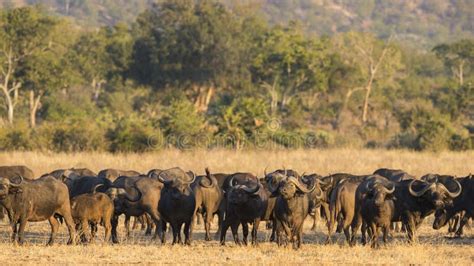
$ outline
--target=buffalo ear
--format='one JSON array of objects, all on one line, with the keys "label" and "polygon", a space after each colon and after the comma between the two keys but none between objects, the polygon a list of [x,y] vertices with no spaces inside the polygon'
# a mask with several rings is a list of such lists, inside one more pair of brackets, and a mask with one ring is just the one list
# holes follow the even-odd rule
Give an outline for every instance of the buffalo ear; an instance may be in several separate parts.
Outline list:
[{"label": "buffalo ear", "polygon": [[15,194],[22,193],[22,189],[18,187],[10,187],[9,189],[9,193],[11,194]]}]

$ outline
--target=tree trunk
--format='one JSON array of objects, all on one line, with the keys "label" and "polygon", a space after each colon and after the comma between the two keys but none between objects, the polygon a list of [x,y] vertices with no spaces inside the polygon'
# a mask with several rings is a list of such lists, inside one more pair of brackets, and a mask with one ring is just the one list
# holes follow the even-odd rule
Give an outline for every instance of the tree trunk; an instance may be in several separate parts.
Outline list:
[{"label": "tree trunk", "polygon": [[464,70],[463,72],[464,68],[464,60],[462,61],[461,62],[459,66],[459,82],[460,86],[463,86],[464,81],[463,78]]},{"label": "tree trunk", "polygon": [[340,125],[342,122],[342,115],[345,111],[346,110],[349,103],[349,101],[352,95],[357,91],[365,89],[364,87],[358,87],[351,89],[346,93],[344,101],[342,106],[341,109],[338,114],[336,123],[335,128],[339,130],[340,129]]},{"label": "tree trunk", "polygon": [[65,0],[65,11],[66,15],[69,15],[70,4],[70,0]]},{"label": "tree trunk", "polygon": [[13,125],[14,119],[14,108],[12,100],[10,96],[9,95],[5,98],[7,98],[7,109],[8,121],[10,125]]},{"label": "tree trunk", "polygon": [[210,103],[215,93],[215,88],[211,85],[207,90],[203,87],[199,87],[197,88],[198,94],[194,104],[198,112],[207,112]]},{"label": "tree trunk", "polygon": [[375,75],[371,75],[371,76],[368,83],[366,87],[366,92],[363,109],[362,118],[362,122],[365,123],[367,122],[368,111],[370,94],[371,93],[374,76]]},{"label": "tree trunk", "polygon": [[30,114],[30,124],[31,128],[35,128],[36,126],[36,114],[38,109],[40,105],[40,101],[42,96],[41,92],[36,98],[34,91],[30,91]]}]

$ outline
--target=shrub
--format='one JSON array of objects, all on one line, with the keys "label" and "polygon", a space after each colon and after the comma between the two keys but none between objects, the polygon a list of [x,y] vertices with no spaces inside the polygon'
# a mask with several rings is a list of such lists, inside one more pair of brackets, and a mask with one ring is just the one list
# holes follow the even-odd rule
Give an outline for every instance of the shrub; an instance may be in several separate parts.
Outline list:
[{"label": "shrub", "polygon": [[166,134],[168,144],[174,145],[176,148],[183,149],[198,147],[207,147],[210,141],[207,133],[205,130],[206,122],[203,116],[197,112],[194,106],[190,101],[181,99],[182,100],[173,100],[166,110],[165,114],[160,121],[160,124]]},{"label": "shrub", "polygon": [[160,130],[153,128],[151,124],[143,119],[141,119],[134,117],[129,117],[117,121],[114,127],[108,130],[107,135],[106,133],[107,138],[110,142],[109,150],[112,152],[143,152],[155,150],[161,148],[163,145],[163,136]]},{"label": "shrub", "polygon": [[6,127],[0,131],[0,150],[5,151],[9,151],[18,150],[23,151],[30,150],[34,149],[34,143],[31,137],[31,130],[25,127],[20,126],[18,127]]},{"label": "shrub", "polygon": [[106,146],[106,142],[104,136],[104,132],[96,126],[97,124],[82,120],[72,120],[74,121],[69,121],[62,125],[51,130],[51,140],[52,150],[59,152],[76,152],[91,151],[104,150]]}]

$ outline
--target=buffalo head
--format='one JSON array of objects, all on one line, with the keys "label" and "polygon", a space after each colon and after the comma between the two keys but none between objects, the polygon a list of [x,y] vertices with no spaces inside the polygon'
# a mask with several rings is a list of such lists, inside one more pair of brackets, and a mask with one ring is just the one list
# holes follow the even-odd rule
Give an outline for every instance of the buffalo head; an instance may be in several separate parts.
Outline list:
[{"label": "buffalo head", "polygon": [[196,175],[192,172],[181,174],[183,175],[170,177],[170,175],[165,175],[167,174],[163,172],[158,175],[157,179],[164,184],[164,193],[169,193],[172,199],[176,200],[180,200],[184,197],[187,197],[193,194],[192,190],[191,185],[196,179]]},{"label": "buffalo head", "polygon": [[22,192],[21,187],[20,187],[23,181],[23,177],[20,176],[19,179],[20,179],[19,182],[13,182],[9,179],[8,178],[0,177],[0,200],[5,198],[9,195],[7,194],[20,193]]},{"label": "buffalo head", "polygon": [[[284,199],[290,199],[300,194],[305,194],[313,192],[317,187],[317,183],[313,181],[311,188],[308,188],[305,183],[293,176],[290,176],[280,181],[277,187],[270,185],[269,188],[272,193],[278,192]],[[322,191],[318,188],[317,196],[322,198]]]},{"label": "buffalo head", "polygon": [[[462,190],[461,184],[453,178],[445,179],[444,182],[439,182],[438,178],[431,178],[426,180],[412,180],[408,186],[409,192],[412,196],[426,199],[433,204],[436,209],[444,208],[446,204],[448,205],[452,204],[452,199],[460,195]],[[447,186],[451,188],[451,190],[447,188]]]},{"label": "buffalo head", "polygon": [[259,180],[253,181],[248,181],[242,184],[238,184],[234,181],[234,177],[232,177],[229,183],[230,185],[229,202],[235,204],[242,204],[248,202],[250,198],[256,195],[258,195],[262,186]]},{"label": "buffalo head", "polygon": [[385,200],[395,192],[395,185],[393,182],[383,179],[375,179],[368,181],[366,184],[366,189],[370,194],[374,200],[375,205],[380,206],[384,203]]}]

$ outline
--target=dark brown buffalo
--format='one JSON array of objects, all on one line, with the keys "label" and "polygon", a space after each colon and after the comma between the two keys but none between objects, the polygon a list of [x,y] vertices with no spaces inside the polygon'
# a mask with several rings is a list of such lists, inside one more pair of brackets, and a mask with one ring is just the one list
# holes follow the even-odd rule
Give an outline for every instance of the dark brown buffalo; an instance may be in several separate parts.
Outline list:
[{"label": "dark brown buffalo", "polygon": [[48,244],[53,244],[59,227],[59,221],[53,216],[56,214],[63,217],[67,225],[69,232],[69,239],[68,244],[75,244],[75,235],[74,222],[71,215],[71,209],[67,186],[50,175],[33,181],[24,180],[20,178],[19,182],[14,182],[7,178],[0,177],[0,205],[6,209],[13,230],[12,241],[16,241],[18,236],[18,240],[21,245],[24,241],[24,232],[27,222],[36,222],[48,220],[51,226],[51,235]]},{"label": "dark brown buffalo", "polygon": [[301,178],[297,171],[290,169],[279,169],[274,171],[270,173],[267,173],[265,168],[264,173],[265,177],[262,179],[260,181],[265,189],[268,191],[269,196],[267,209],[266,213],[266,217],[269,216],[269,221],[267,221],[267,228],[272,229],[270,240],[272,242],[276,240],[276,227],[274,224],[275,222],[273,212],[277,197],[276,195],[273,195],[271,188],[278,187],[279,183],[283,180],[290,176],[297,178],[299,180]]},{"label": "dark brown buffalo", "polygon": [[[433,224],[433,228],[437,230],[446,225],[447,222],[456,215],[460,215],[460,222],[459,226],[455,232],[455,237],[461,237],[463,233],[463,227],[467,224],[469,220],[474,218],[474,178],[472,174],[468,176],[463,178],[455,179],[461,184],[462,190],[461,195],[460,195],[454,199],[452,204],[447,205],[443,208],[436,211],[435,215],[435,219]],[[439,176],[439,179],[444,179],[449,178],[448,176]],[[462,216],[459,214],[463,213]]]},{"label": "dark brown buffalo", "polygon": [[[320,191],[316,189],[312,191],[309,195],[310,200],[312,209],[311,209],[309,214],[313,221],[313,224],[311,230],[315,231],[317,227],[317,219],[319,215],[320,210],[325,202],[326,204],[327,198],[326,194],[323,189],[330,185],[331,180],[327,179],[323,179],[323,177],[317,174],[311,174],[307,175],[303,174],[301,177],[301,181],[311,188],[315,184],[322,190]],[[322,195],[319,195],[319,192],[322,192]]]},{"label": "dark brown buffalo", "polygon": [[[196,197],[191,185],[197,177],[192,173],[187,173],[179,168],[173,168],[163,171],[158,174],[158,179],[164,184],[164,188],[162,189],[161,198],[159,202],[158,209],[163,219],[163,231],[164,233],[168,222],[170,224],[173,232],[173,244],[182,244],[181,229],[184,226],[183,230],[185,238],[184,244],[189,245],[191,244],[192,232],[192,224],[196,210]],[[162,235],[162,243],[166,243],[165,234]]]},{"label": "dark brown buffalo", "polygon": [[224,209],[222,205],[223,195],[223,191],[219,186],[218,182],[214,176],[210,172],[208,168],[205,168],[206,175],[201,176],[197,176],[196,180],[192,186],[195,194],[197,211],[203,215],[206,234],[205,238],[206,242],[211,240],[210,233],[210,226],[213,218],[216,213],[218,216],[218,224],[221,224],[223,219],[224,213]]},{"label": "dark brown buffalo", "polygon": [[383,229],[383,238],[384,242],[387,242],[389,233],[394,214],[394,207],[393,194],[395,191],[395,183],[378,175],[376,175],[361,183],[356,194],[356,212],[360,211],[361,216],[363,221],[369,229],[370,240],[372,249],[378,247],[378,238],[379,230]]},{"label": "dark brown buffalo", "polygon": [[118,219],[120,215],[124,214],[126,217],[125,223],[128,238],[130,231],[130,225],[129,221],[131,216],[138,217],[144,215],[145,213],[149,215],[155,224],[156,229],[154,238],[156,238],[160,235],[161,231],[160,225],[161,219],[158,209],[158,205],[160,200],[163,184],[155,179],[146,176],[128,177],[123,176],[118,178],[113,182],[112,187],[108,189],[107,193],[114,203],[114,216],[112,220],[112,241],[117,244],[119,241],[117,233]]},{"label": "dark brown buffalo", "polygon": [[[416,234],[416,230],[421,224],[425,217],[432,214],[436,210],[442,209],[451,204],[454,198],[460,195],[462,191],[461,185],[454,178],[450,178],[443,180],[437,178],[433,178],[428,181],[422,180],[404,180],[395,184],[395,190],[393,194],[393,213],[392,222],[402,222],[406,228],[409,241],[414,243],[417,239]],[[351,244],[355,244],[355,233],[361,225],[360,220],[354,219]]]},{"label": "dark brown buffalo", "polygon": [[33,180],[35,177],[33,171],[26,166],[20,165],[18,166],[0,166],[0,177],[9,178],[22,177],[25,179]]},{"label": "dark brown buffalo", "polygon": [[112,182],[105,178],[101,178],[94,176],[79,176],[81,177],[67,178],[63,182],[68,186],[70,198],[73,198],[83,194],[92,193],[97,186],[97,191],[100,192],[105,193],[108,189],[112,187]]},{"label": "dark brown buffalo", "polygon": [[93,176],[93,177],[97,176],[97,173],[87,168],[71,168],[67,169],[61,169],[55,170],[50,173],[45,174],[42,176],[46,176],[48,175],[53,176],[57,179],[61,181],[65,181],[68,179],[75,179],[84,176]]},{"label": "dark brown buffalo", "polygon": [[228,187],[226,191],[226,213],[222,228],[220,241],[221,245],[225,245],[225,238],[227,230],[230,226],[236,244],[241,244],[237,233],[238,227],[241,223],[243,230],[243,238],[244,244],[247,244],[248,230],[248,224],[253,222],[252,237],[252,244],[257,244],[257,234],[260,221],[270,220],[271,212],[268,208],[269,195],[257,178],[253,174],[247,173],[236,173],[228,177]]},{"label": "dark brown buffalo", "polygon": [[[374,175],[378,175],[384,177],[389,180],[393,182],[400,182],[404,180],[409,180],[416,179],[416,177],[400,169],[399,169],[380,168],[374,172]],[[400,222],[397,222],[392,224],[392,229],[396,232],[404,231],[403,226],[402,227]]]},{"label": "dark brown buffalo", "polygon": [[328,233],[327,242],[331,244],[335,226],[338,222],[338,231],[343,231],[345,235],[347,242],[350,243],[351,236],[350,227],[355,216],[356,212],[356,205],[355,201],[357,188],[361,182],[370,177],[369,175],[354,176],[356,175],[339,174],[337,178],[341,177],[333,189],[330,194],[330,199],[328,229]]},{"label": "dark brown buffalo", "polygon": [[[83,194],[76,197],[71,200],[71,204],[72,216],[79,234],[83,240],[83,242],[89,242],[94,241],[96,230],[98,224],[104,226],[105,230],[105,243],[109,242],[111,235],[111,228],[112,230],[111,222],[114,212],[114,205],[111,199],[106,194],[93,192],[94,193]],[[93,225],[89,232],[89,224]]]},{"label": "dark brown buffalo", "polygon": [[276,224],[277,236],[277,243],[280,247],[285,241],[283,241],[283,233],[292,242],[294,250],[300,248],[302,243],[303,226],[305,218],[309,215],[311,208],[312,201],[310,195],[314,190],[318,190],[317,197],[322,197],[322,192],[315,181],[310,189],[299,179],[293,176],[288,176],[279,182],[277,187],[274,187],[272,183],[269,185],[271,193],[277,197],[274,209],[274,216]]},{"label": "dark brown buffalo", "polygon": [[[326,219],[327,223],[326,225],[329,227],[330,216],[330,212],[329,208],[331,199],[331,195],[334,190],[339,183],[343,180],[347,178],[352,177],[353,175],[345,173],[336,173],[338,174],[334,174],[327,176],[323,177],[319,180],[321,180],[320,185],[323,192],[323,196],[321,200],[321,205],[320,212],[322,217]],[[305,181],[305,179],[302,180]]]},{"label": "dark brown buffalo", "polygon": [[411,175],[404,171],[399,169],[380,168],[373,173],[374,175],[378,175],[384,177],[393,182],[399,182],[404,180],[408,180],[415,179],[415,176]]},{"label": "dark brown buffalo", "polygon": [[[32,170],[25,166],[0,166],[0,177],[8,178],[11,179],[15,178],[20,177],[30,180],[32,180],[35,178],[34,174]],[[4,208],[0,207],[0,220],[3,220],[5,216],[5,212]]]},{"label": "dark brown buffalo", "polygon": [[98,177],[105,178],[113,182],[114,181],[119,177],[122,176],[126,176],[130,177],[133,176],[137,176],[141,175],[139,172],[131,170],[127,170],[109,169],[103,169],[105,170],[101,170],[98,174]]}]

